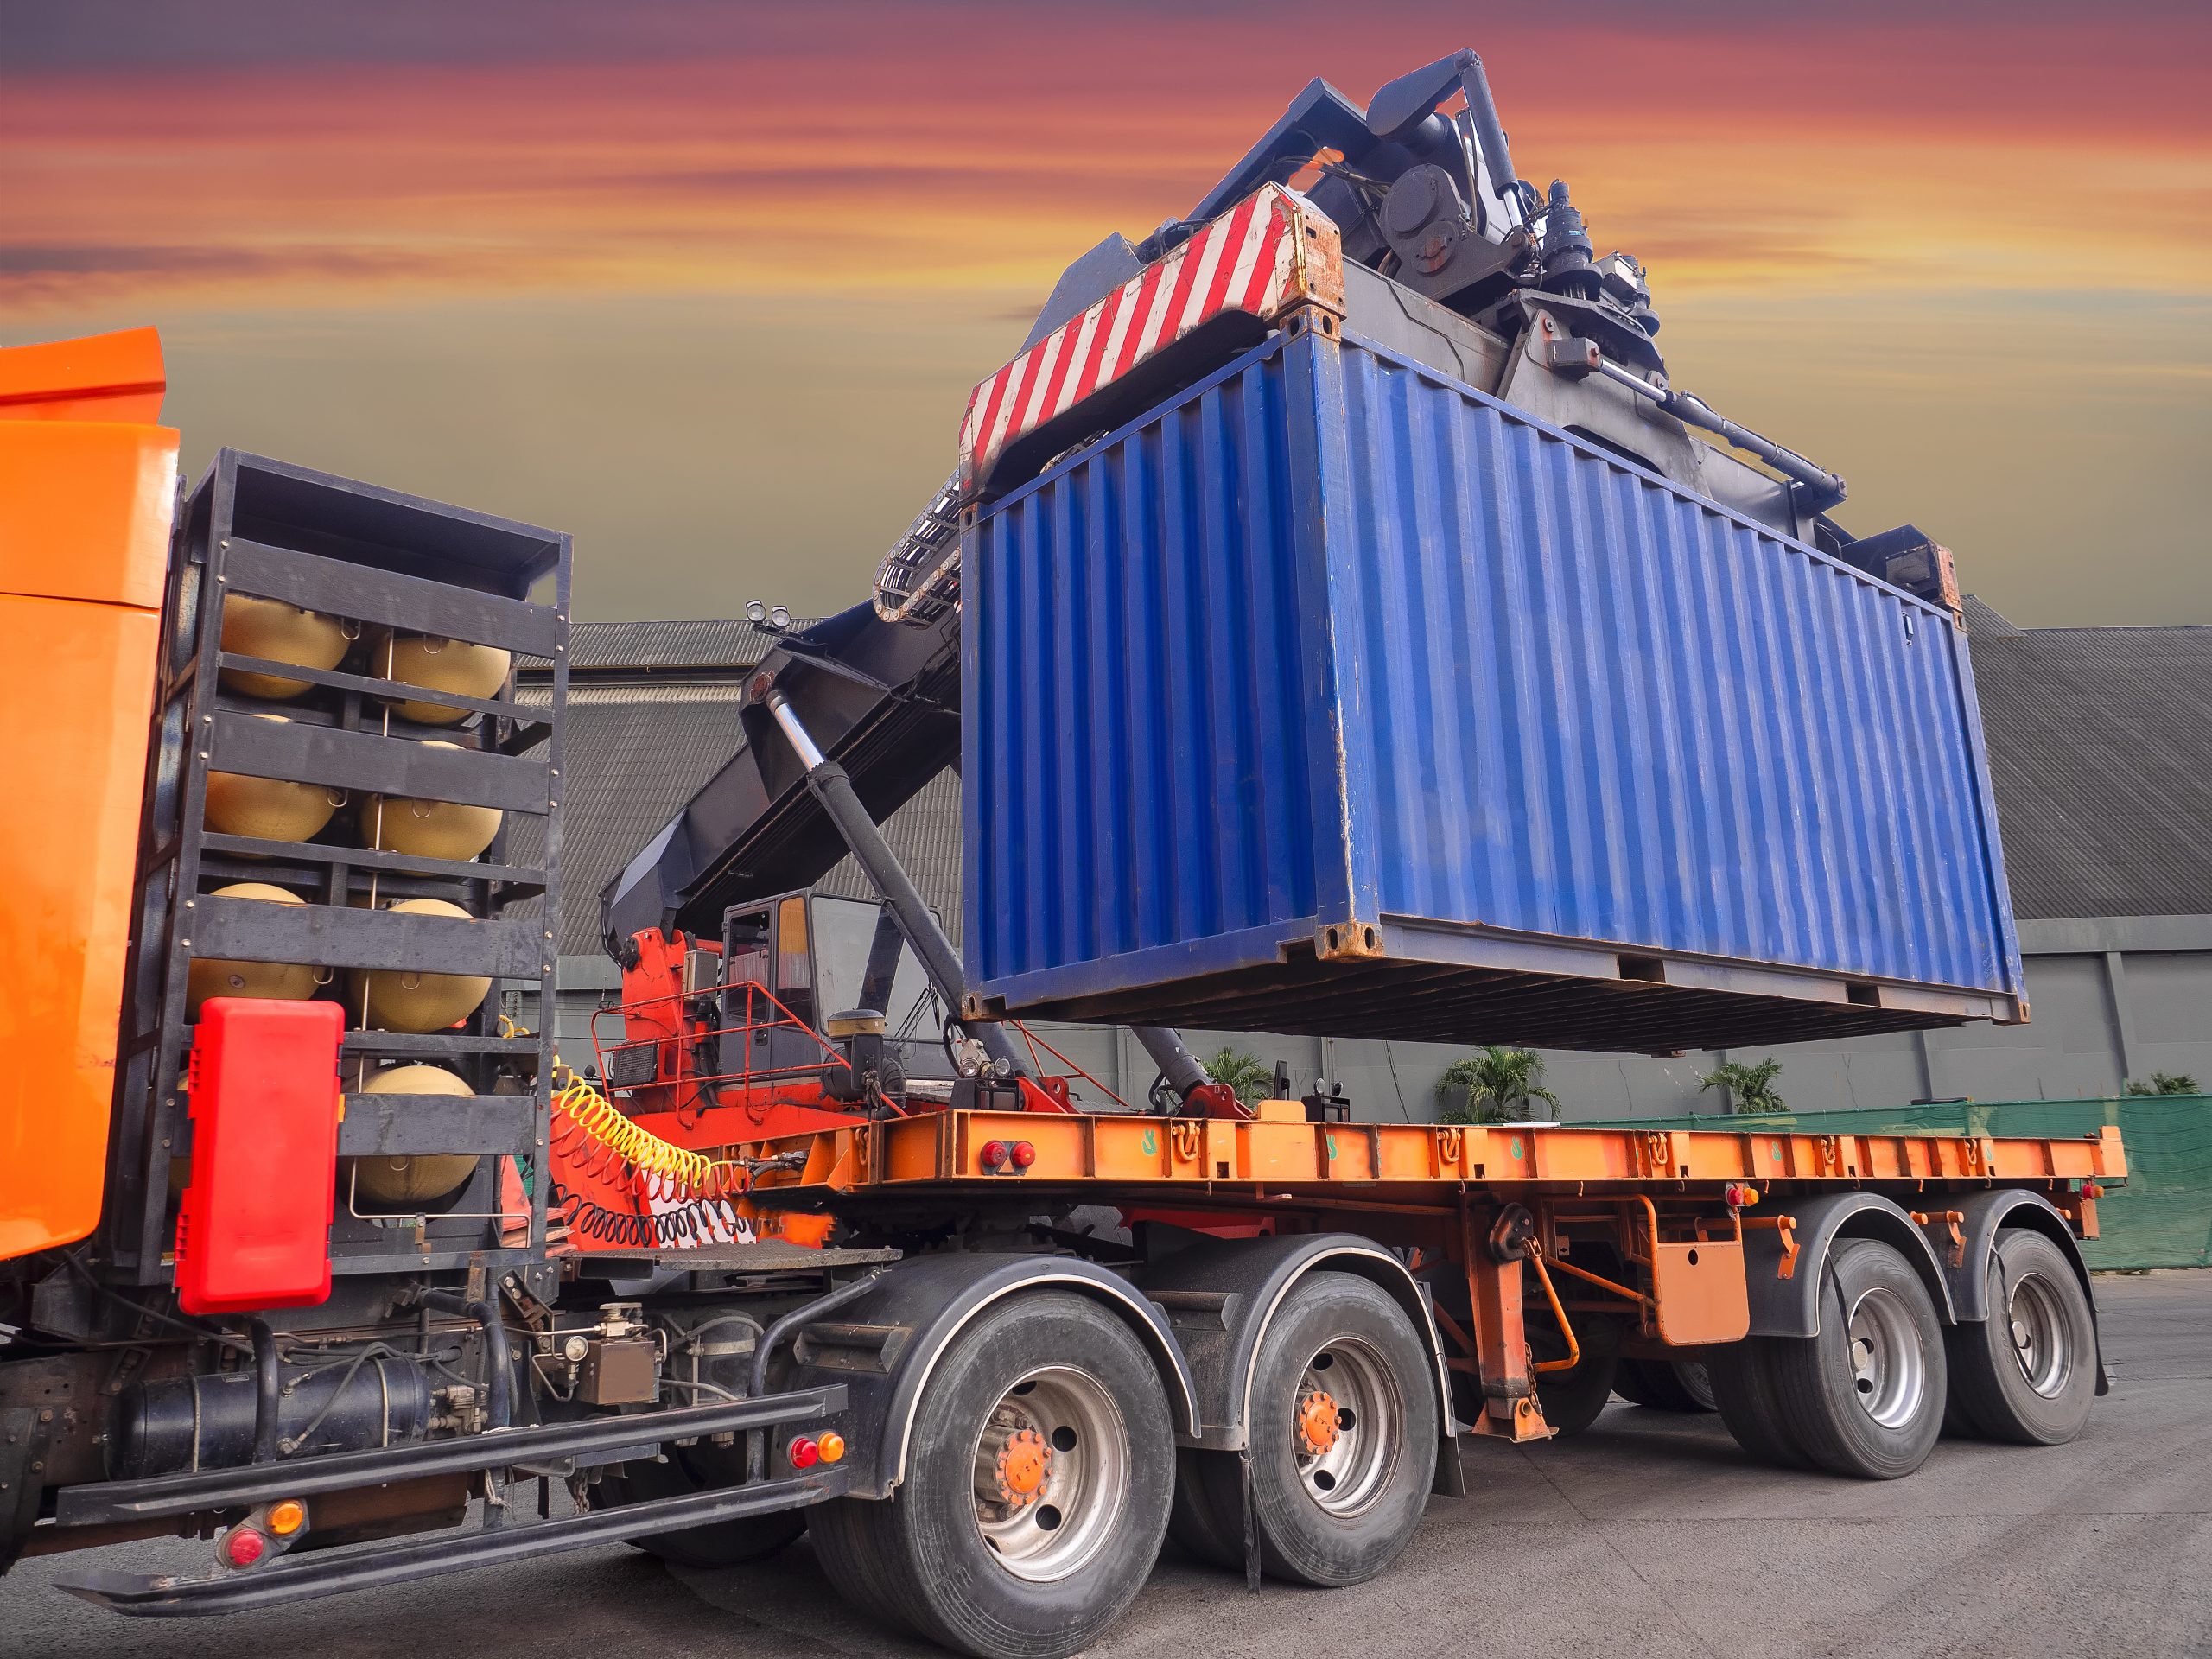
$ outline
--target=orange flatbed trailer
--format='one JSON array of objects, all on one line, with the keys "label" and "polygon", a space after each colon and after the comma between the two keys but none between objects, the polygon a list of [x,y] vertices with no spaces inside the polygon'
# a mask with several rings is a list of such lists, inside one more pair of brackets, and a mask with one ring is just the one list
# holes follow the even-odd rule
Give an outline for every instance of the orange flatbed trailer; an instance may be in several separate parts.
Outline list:
[{"label": "orange flatbed trailer", "polygon": [[[1847,1232],[1904,1243],[1904,1224],[1921,1237],[1930,1287],[1950,1314],[1968,1296],[1993,1232],[2032,1194],[2044,1224],[2061,1217],[2071,1236],[2094,1238],[2101,1183],[2126,1179],[2126,1155],[2116,1128],[2076,1140],[1915,1135],[1853,1135],[1311,1121],[1303,1101],[1262,1100],[1249,1121],[1039,1111],[934,1110],[718,1149],[766,1167],[749,1196],[758,1208],[823,1211],[880,1230],[905,1212],[920,1215],[1110,1205],[1129,1223],[1160,1222],[1224,1237],[1344,1233],[1396,1251],[1431,1285],[1456,1281],[1432,1306],[1447,1369],[1480,1379],[1480,1408],[1466,1411],[1460,1429],[1519,1440],[1548,1438],[1540,1378],[1578,1363],[1577,1314],[1634,1315],[1621,1354],[1661,1359],[1720,1350],[1752,1334],[1754,1306],[1770,1309],[1817,1294],[1817,1271],[1800,1281],[1802,1211],[1825,1245]],[[660,1126],[703,1147],[730,1114],[709,1109],[688,1126]],[[1605,1274],[1579,1265],[1577,1246],[1606,1254]],[[1528,1340],[1532,1328],[1560,1352],[1537,1360]],[[1464,1284],[1467,1324],[1451,1315]]]}]

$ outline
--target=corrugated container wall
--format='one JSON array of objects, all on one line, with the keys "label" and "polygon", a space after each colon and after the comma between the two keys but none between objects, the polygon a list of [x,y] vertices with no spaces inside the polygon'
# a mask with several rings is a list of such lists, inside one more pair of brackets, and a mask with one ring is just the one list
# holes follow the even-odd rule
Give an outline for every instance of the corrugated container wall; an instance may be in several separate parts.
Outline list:
[{"label": "corrugated container wall", "polygon": [[1722,1046],[2021,1015],[2019,969],[1963,634],[1948,615],[1446,378],[1357,340],[1280,336],[985,510],[968,535],[965,664],[966,946],[971,983],[1007,1011],[1264,1029],[1636,1050]]}]

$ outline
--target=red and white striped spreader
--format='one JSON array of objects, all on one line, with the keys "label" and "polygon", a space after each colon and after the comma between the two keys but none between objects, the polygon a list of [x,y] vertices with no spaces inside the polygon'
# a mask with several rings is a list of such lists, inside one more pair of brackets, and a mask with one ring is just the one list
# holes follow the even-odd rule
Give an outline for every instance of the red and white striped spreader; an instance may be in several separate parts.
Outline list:
[{"label": "red and white striped spreader", "polygon": [[1011,446],[1111,385],[1207,323],[1229,314],[1243,314],[1268,323],[1299,308],[1316,304],[1342,315],[1343,294],[1340,238],[1335,224],[1285,187],[1269,184],[1195,232],[1185,243],[1033,345],[974,388],[962,429],[958,478],[962,494],[971,498],[988,480],[998,460]]}]

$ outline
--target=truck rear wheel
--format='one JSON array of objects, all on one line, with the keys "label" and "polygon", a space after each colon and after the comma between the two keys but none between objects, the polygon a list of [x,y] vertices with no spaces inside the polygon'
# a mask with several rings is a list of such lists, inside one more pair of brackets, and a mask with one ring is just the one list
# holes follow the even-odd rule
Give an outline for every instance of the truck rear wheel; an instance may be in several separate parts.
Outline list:
[{"label": "truck rear wheel", "polygon": [[[1618,1371],[1623,1368],[1617,1353],[1623,1334],[1621,1321],[1607,1317],[1585,1317],[1577,1321],[1576,1334],[1580,1351],[1579,1361],[1570,1370],[1538,1373],[1534,1377],[1537,1399],[1547,1423],[1560,1438],[1577,1435],[1592,1425],[1615,1391]],[[1565,1345],[1555,1328],[1536,1327],[1529,1343],[1538,1362],[1564,1358]]]},{"label": "truck rear wheel", "polygon": [[1165,1531],[1174,1480],[1173,1427],[1156,1370],[1138,1339],[1112,1315],[1082,1296],[1056,1292],[1017,1295],[985,1312],[952,1341],[925,1382],[908,1440],[905,1479],[887,1502],[842,1498],[816,1507],[810,1523],[818,1557],[837,1588],[883,1618],[959,1651],[998,1659],[1056,1659],[1091,1643],[1122,1612],[1151,1573]]},{"label": "truck rear wheel", "polygon": [[1815,1466],[1799,1444],[1782,1407],[1772,1374],[1772,1348],[1778,1338],[1750,1337],[1714,1352],[1707,1366],[1718,1413],[1739,1446],[1755,1460],[1779,1468],[1802,1470]]},{"label": "truck rear wheel", "polygon": [[[1326,1588],[1363,1583],[1383,1571],[1410,1541],[1427,1503],[1440,1429],[1429,1357],[1402,1309],[1377,1286],[1356,1275],[1320,1270],[1298,1282],[1270,1321],[1255,1360],[1249,1428],[1251,1495],[1263,1567],[1274,1577]],[[1206,1487],[1202,1504],[1213,1547],[1208,1559],[1242,1561],[1243,1492],[1236,1459],[1217,1454],[1192,1459]]]},{"label": "truck rear wheel", "polygon": [[1700,1362],[1639,1359],[1624,1359],[1619,1365],[1620,1375],[1615,1379],[1615,1391],[1634,1402],[1656,1409],[1681,1413],[1710,1413],[1717,1408],[1713,1383],[1706,1365]]},{"label": "truck rear wheel", "polygon": [[1947,1332],[1952,1401],[1967,1423],[1990,1438],[2031,1445],[2056,1445],[2073,1440],[2086,1423],[2094,1393],[2095,1328],[2092,1309],[2069,1262],[2056,1244],[2038,1231],[2005,1228],[1998,1235],[1984,1268],[1988,1281],[1987,1319],[1960,1323]]},{"label": "truck rear wheel", "polygon": [[[645,1536],[631,1541],[633,1548],[679,1567],[712,1569],[736,1566],[772,1554],[795,1541],[807,1527],[805,1510],[794,1510]],[[670,1446],[666,1463],[636,1463],[605,1475],[593,1490],[594,1508],[618,1506],[742,1484],[744,1455],[741,1448],[713,1448]]]},{"label": "truck rear wheel", "polygon": [[[1236,1457],[1234,1453],[1182,1448],[1179,1449],[1176,1490],[1168,1527],[1169,1536],[1183,1549],[1200,1562],[1234,1571],[1243,1566],[1242,1503]],[[1217,1508],[1216,1495],[1225,1492],[1239,1501],[1225,1513]]]},{"label": "truck rear wheel", "polygon": [[1887,1244],[1870,1238],[1839,1242],[1822,1271],[1820,1332],[1812,1338],[1775,1339],[1771,1369],[1777,1395],[1795,1439],[1818,1465],[1839,1474],[1872,1479],[1897,1478],[1913,1471],[1926,1459],[1942,1430],[1948,1374],[1943,1329],[1926,1287],[1904,1256]]}]

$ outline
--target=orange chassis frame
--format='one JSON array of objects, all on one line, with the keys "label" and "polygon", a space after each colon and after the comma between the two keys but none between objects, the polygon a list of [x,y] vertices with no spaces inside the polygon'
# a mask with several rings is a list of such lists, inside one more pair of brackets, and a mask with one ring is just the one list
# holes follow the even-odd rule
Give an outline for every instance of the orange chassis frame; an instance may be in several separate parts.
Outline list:
[{"label": "orange chassis frame", "polygon": [[[1033,1189],[1016,1202],[1046,1209],[1054,1201],[1115,1205],[1130,1220],[1159,1220],[1226,1235],[1351,1230],[1408,1251],[1416,1275],[1464,1274],[1473,1328],[1438,1310],[1447,1366],[1476,1382],[1483,1407],[1471,1430],[1519,1441],[1548,1435],[1530,1375],[1572,1368],[1579,1356],[1574,1313],[1633,1312],[1623,1353],[1656,1357],[1736,1341],[1748,1332],[1745,1230],[1778,1230],[1783,1277],[1796,1266],[1790,1198],[1866,1185],[1882,1190],[1929,1230],[1940,1255],[1964,1249],[1950,1196],[2003,1185],[2031,1189],[2049,1198],[2082,1237],[2095,1237],[2098,1185],[2127,1173],[2117,1129],[2078,1140],[1543,1127],[1310,1122],[1298,1101],[1262,1101],[1250,1121],[1058,1112],[938,1111],[741,1140],[747,1155],[804,1154],[803,1167],[765,1173],[750,1195],[760,1208],[823,1211],[845,1217],[1003,1206],[1011,1184]],[[730,1132],[730,1115],[711,1109],[678,1132],[690,1145]],[[1557,1333],[1561,1357],[1536,1362],[1528,1345],[1530,1314]],[[1621,1279],[1577,1264],[1576,1246],[1605,1246]],[[1027,1142],[1033,1161],[985,1164],[984,1147]]]}]

